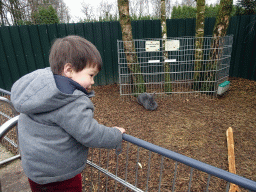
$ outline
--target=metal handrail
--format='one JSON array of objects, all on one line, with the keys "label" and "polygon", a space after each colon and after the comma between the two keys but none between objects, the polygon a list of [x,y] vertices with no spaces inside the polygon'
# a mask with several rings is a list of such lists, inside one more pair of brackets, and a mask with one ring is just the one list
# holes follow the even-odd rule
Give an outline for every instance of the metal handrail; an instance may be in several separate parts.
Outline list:
[{"label": "metal handrail", "polygon": [[141,147],[166,157],[182,163],[196,169],[200,170],[209,174],[225,180],[231,183],[233,183],[253,191],[256,191],[256,182],[245,178],[241,176],[237,175],[221,169],[202,162],[177,153],[167,149],[158,146],[140,139],[134,137],[126,134],[123,134],[123,140],[127,141]]},{"label": "metal handrail", "polygon": [[11,101],[8,99],[4,97],[1,97],[0,95],[0,104],[3,103],[3,104],[7,104],[9,108],[10,107],[12,110],[12,112],[15,116],[19,114],[18,113],[14,107]]},{"label": "metal handrail", "polygon": [[14,127],[17,125],[19,116],[20,115],[16,116],[12,118],[6,122],[2,125],[0,127],[0,140],[3,139],[3,138],[8,132],[9,131]]},{"label": "metal handrail", "polygon": [[0,93],[5,93],[3,94],[11,95],[11,92],[0,88]]},{"label": "metal handrail", "polygon": [[[0,142],[4,137],[11,129],[17,125],[19,116],[20,115],[16,116],[12,118],[6,122],[2,125],[0,127]],[[2,165],[9,162],[19,158],[22,156],[19,154],[17,155],[16,155],[7,159],[6,159],[2,161],[0,161],[0,165]]]}]

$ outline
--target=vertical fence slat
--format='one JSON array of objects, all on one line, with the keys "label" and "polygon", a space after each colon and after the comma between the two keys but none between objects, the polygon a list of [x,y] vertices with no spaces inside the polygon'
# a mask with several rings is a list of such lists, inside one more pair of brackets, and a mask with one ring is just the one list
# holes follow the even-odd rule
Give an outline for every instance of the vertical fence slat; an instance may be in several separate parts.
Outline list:
[{"label": "vertical fence slat", "polygon": [[20,26],[20,35],[21,41],[23,48],[26,60],[28,72],[31,72],[37,69],[33,53],[32,48],[29,32],[28,27],[29,29],[29,26],[23,25],[24,26]]},{"label": "vertical fence slat", "polygon": [[12,41],[11,38],[9,28],[11,27],[4,26],[2,27],[1,28],[1,33],[3,45],[3,48],[6,55],[9,68],[11,73],[11,77],[12,83],[17,80],[20,76],[17,63],[15,54]]},{"label": "vertical fence slat", "polygon": [[186,19],[185,21],[186,23],[185,36],[194,36],[195,34],[195,21],[197,21],[193,18],[189,18],[191,19]]},{"label": "vertical fence slat", "polygon": [[45,25],[39,25],[38,28],[39,33],[40,41],[42,47],[44,62],[44,67],[49,67],[49,52],[51,45],[50,47],[50,43],[48,33],[47,26]]},{"label": "vertical fence slat", "polygon": [[118,64],[117,47],[117,42],[118,38],[120,41],[122,38],[121,30],[121,26],[120,26],[119,22],[111,22],[110,25],[111,44],[112,50],[112,61],[111,61],[113,65],[113,80],[114,82],[118,82],[119,78],[118,71]]},{"label": "vertical fence slat", "polygon": [[106,73],[106,84],[112,84],[114,83],[113,74],[113,70],[112,53],[112,49],[111,39],[110,24],[109,22],[105,22],[102,24],[103,40],[104,38],[103,45],[103,54],[104,64]]},{"label": "vertical fence slat", "polygon": [[84,28],[83,23],[78,23],[76,24],[75,25],[75,34],[79,36],[84,37]]},{"label": "vertical fence slat", "polygon": [[[10,90],[10,89],[12,85],[12,79],[11,72],[8,66],[8,63],[4,49],[4,47],[2,46],[0,46],[0,63],[1,61],[0,68],[0,76],[1,74],[0,82],[1,80],[0,84],[1,88],[3,88],[9,90]],[[1,35],[1,28],[0,30],[0,45],[3,45],[3,43]]]},{"label": "vertical fence slat", "polygon": [[[104,55],[103,42],[103,36],[102,27],[102,23],[98,22],[97,22],[93,24],[94,36],[94,44],[97,48],[102,56]],[[106,85],[106,66],[103,64],[102,70],[98,73],[100,74],[95,77],[95,84],[100,85]],[[104,62],[104,57],[103,60]]]},{"label": "vertical fence slat", "polygon": [[65,37],[67,34],[67,30],[66,29],[67,25],[65,24],[57,24],[57,28],[58,38]]},{"label": "vertical fence slat", "polygon": [[238,37],[237,36],[239,28],[240,17],[236,16],[230,19],[230,22],[227,34],[231,34],[234,35],[233,40],[232,51],[231,56],[230,67],[229,74],[230,76],[234,76],[234,63],[236,58],[234,57],[236,57],[237,41]]},{"label": "vertical fence slat", "polygon": [[31,39],[32,49],[34,54],[35,62],[36,60],[36,65],[37,69],[44,68],[44,59],[42,54],[42,50],[39,37],[38,27],[37,25],[33,25],[29,27],[29,34]]},{"label": "vertical fence slat", "polygon": [[17,66],[19,71],[19,75],[22,76],[28,73],[26,59],[25,61],[24,53],[22,45],[19,31],[19,27],[17,26],[13,26],[15,27],[10,27],[10,33],[13,44],[15,54],[17,62]]},{"label": "vertical fence slat", "polygon": [[68,24],[66,28],[67,34],[68,35],[75,35],[76,34],[75,25],[77,24],[73,23],[69,23],[71,24]]},{"label": "vertical fence slat", "polygon": [[186,24],[185,19],[180,19],[178,25],[179,30],[178,31],[178,37],[181,37],[186,35]]},{"label": "vertical fence slat", "polygon": [[57,29],[57,25],[55,24],[51,24],[53,25],[47,25],[48,31],[49,40],[52,46],[53,41],[58,37]]},{"label": "vertical fence slat", "polygon": [[84,29],[85,37],[86,39],[94,44],[94,36],[93,23],[84,23]]},{"label": "vertical fence slat", "polygon": [[245,36],[243,44],[243,57],[244,59],[240,62],[240,66],[244,66],[241,69],[241,77],[247,79],[251,79],[253,68],[253,60],[254,58],[256,45],[254,44],[255,36],[254,26],[256,21],[256,15],[252,15],[248,17],[248,24],[245,28]]},{"label": "vertical fence slat", "polygon": [[246,36],[245,31],[246,26],[249,24],[248,21],[249,16],[242,16],[244,17],[240,17],[239,28],[239,30],[237,34],[237,48],[236,48],[234,56],[235,56],[233,66],[234,64],[234,76],[236,77],[240,77],[241,75],[241,71],[243,67],[243,65],[241,65],[241,63],[243,60],[243,55],[240,53],[243,53],[243,49],[244,37]]}]

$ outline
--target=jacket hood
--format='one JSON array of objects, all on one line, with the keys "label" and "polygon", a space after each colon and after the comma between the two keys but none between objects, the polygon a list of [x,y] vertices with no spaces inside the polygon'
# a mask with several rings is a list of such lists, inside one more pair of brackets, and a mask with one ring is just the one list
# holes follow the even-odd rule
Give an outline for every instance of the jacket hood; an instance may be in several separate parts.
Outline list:
[{"label": "jacket hood", "polygon": [[57,88],[54,76],[52,72],[49,67],[48,68],[42,69],[37,70],[22,77],[17,81],[14,84],[11,90],[11,100],[15,108],[19,113],[32,114],[48,112],[55,110],[71,102],[84,95],[83,91],[76,90],[71,94],[67,94],[62,92]]}]

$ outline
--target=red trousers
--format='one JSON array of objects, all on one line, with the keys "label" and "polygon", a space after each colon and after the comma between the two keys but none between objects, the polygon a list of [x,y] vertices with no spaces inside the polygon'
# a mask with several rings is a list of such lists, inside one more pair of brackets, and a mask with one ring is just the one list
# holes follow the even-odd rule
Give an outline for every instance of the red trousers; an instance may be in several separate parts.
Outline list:
[{"label": "red trousers", "polygon": [[36,183],[29,179],[28,178],[32,192],[82,192],[82,179],[81,174],[79,174],[73,178],[69,179],[64,181],[51,183],[42,185]]}]

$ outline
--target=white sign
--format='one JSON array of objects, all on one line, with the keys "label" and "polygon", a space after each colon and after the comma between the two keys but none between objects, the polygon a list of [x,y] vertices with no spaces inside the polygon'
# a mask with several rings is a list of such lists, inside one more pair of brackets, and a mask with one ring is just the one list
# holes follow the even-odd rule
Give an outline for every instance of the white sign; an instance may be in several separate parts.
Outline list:
[{"label": "white sign", "polygon": [[160,63],[160,60],[149,60],[148,63]]},{"label": "white sign", "polygon": [[179,50],[180,44],[179,40],[167,40],[165,43],[165,51],[175,51]]},{"label": "white sign", "polygon": [[147,53],[148,52],[153,52],[160,51],[160,41],[146,41],[146,45],[145,45]]},{"label": "white sign", "polygon": [[166,62],[176,62],[176,59],[168,59],[166,60],[164,61]]}]

